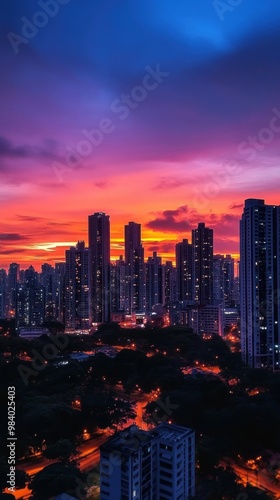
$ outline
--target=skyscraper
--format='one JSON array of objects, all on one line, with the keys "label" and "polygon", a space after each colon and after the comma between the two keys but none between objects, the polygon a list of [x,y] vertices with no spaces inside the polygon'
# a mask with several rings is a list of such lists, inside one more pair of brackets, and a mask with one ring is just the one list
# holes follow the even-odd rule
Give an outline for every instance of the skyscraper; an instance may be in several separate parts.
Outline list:
[{"label": "skyscraper", "polygon": [[141,225],[134,222],[129,222],[125,227],[125,261],[127,266],[128,284],[128,308],[129,306],[128,314],[131,314],[135,312],[140,312],[144,311],[145,305],[144,301],[145,297],[145,284],[144,261],[144,250],[141,241]]},{"label": "skyscraper", "polygon": [[153,306],[164,303],[164,268],[161,261],[161,257],[157,256],[157,252],[153,252],[153,256],[148,258],[146,265],[146,311],[149,313],[153,311]]},{"label": "skyscraper", "polygon": [[89,247],[91,255],[91,285],[90,283],[91,293],[92,321],[95,323],[101,323],[110,321],[110,217],[102,212],[98,212],[88,217],[88,227]]},{"label": "skyscraper", "polygon": [[91,325],[90,296],[90,266],[89,249],[85,247],[85,243],[83,241],[77,243],[76,247],[72,247],[68,250],[66,250],[66,263],[65,286],[65,327],[77,330],[85,330],[89,329]]},{"label": "skyscraper", "polygon": [[175,245],[177,275],[178,285],[177,283],[178,299],[180,301],[187,301],[192,300],[192,292],[193,294],[192,285],[192,246],[187,239],[183,239],[183,241]]},{"label": "skyscraper", "polygon": [[205,227],[205,223],[199,223],[197,229],[192,230],[193,261],[193,298],[200,303],[201,306],[213,303],[213,230]]},{"label": "skyscraper", "polygon": [[225,255],[215,254],[213,260],[213,299],[215,304],[222,304],[227,307],[233,306],[234,298],[234,259],[228,254],[224,257]]},{"label": "skyscraper", "polygon": [[177,295],[178,297],[177,288],[177,270],[173,265],[172,261],[166,261],[166,262],[164,266],[164,304],[168,304],[168,303],[173,301],[177,301]]},{"label": "skyscraper", "polygon": [[129,313],[129,285],[127,273],[127,266],[121,255],[115,263],[111,265],[111,311],[114,312],[118,312]]},{"label": "skyscraper", "polygon": [[5,269],[0,269],[0,319],[5,318],[7,312],[6,308],[7,304],[6,298],[7,278],[7,274]]},{"label": "skyscraper", "polygon": [[11,263],[9,267],[8,276],[7,298],[8,302],[8,316],[10,317],[14,317],[16,312],[16,302],[17,288],[17,284],[19,277],[19,275],[20,265],[16,263]]},{"label": "skyscraper", "polygon": [[240,227],[240,296],[241,318],[241,349],[244,362],[255,368],[266,367],[278,370],[280,359],[280,237],[280,206],[266,205],[262,199],[246,199]]}]

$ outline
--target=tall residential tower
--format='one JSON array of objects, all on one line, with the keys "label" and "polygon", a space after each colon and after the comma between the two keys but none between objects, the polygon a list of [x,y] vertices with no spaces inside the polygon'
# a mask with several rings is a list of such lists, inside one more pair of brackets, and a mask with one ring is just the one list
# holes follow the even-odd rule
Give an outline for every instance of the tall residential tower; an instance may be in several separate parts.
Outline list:
[{"label": "tall residential tower", "polygon": [[89,216],[88,221],[88,226],[89,248],[91,256],[91,284],[90,282],[91,296],[92,320],[95,323],[101,323],[110,321],[110,217],[101,211]]},{"label": "tall residential tower", "polygon": [[266,205],[262,199],[246,199],[240,227],[240,294],[241,316],[241,349],[244,362],[255,368],[267,367],[275,370],[279,370],[280,354],[280,252],[280,206]]}]

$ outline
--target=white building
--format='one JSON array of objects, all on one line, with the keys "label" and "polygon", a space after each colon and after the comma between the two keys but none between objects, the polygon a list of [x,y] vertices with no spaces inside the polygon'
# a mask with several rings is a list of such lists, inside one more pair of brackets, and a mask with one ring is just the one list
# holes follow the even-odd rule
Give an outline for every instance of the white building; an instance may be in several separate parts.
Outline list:
[{"label": "white building", "polygon": [[144,431],[135,426],[131,426],[110,439],[100,448],[101,459],[100,464],[100,500],[186,500],[195,494],[195,439],[194,431],[183,427],[162,423],[155,429],[151,431]]},{"label": "white building", "polygon": [[280,356],[279,352],[280,340],[280,206],[265,205],[264,200],[254,199],[246,199],[240,229],[240,302],[241,324],[241,349],[244,362],[255,368],[268,367],[275,370],[279,369]]}]

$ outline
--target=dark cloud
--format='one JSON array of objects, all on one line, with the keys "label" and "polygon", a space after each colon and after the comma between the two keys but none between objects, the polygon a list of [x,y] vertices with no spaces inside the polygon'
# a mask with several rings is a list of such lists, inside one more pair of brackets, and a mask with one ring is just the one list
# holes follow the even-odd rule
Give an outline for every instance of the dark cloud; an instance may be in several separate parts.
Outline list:
[{"label": "dark cloud", "polygon": [[158,242],[153,243],[144,249],[147,251],[152,253],[153,252],[158,252],[159,254],[163,253],[164,254],[174,254],[175,246],[177,242],[178,241],[166,242],[162,241],[158,241]]},{"label": "dark cloud", "polygon": [[158,183],[152,188],[155,190],[165,190],[172,189],[183,186],[188,184],[188,182],[186,179],[171,177],[160,177]]},{"label": "dark cloud", "polygon": [[95,186],[101,189],[104,189],[108,187],[109,183],[109,181],[98,181],[100,182],[95,182],[94,185]]},{"label": "dark cloud", "polygon": [[29,238],[28,236],[19,234],[20,233],[0,233],[0,241],[16,241],[25,240]]},{"label": "dark cloud", "polygon": [[44,147],[40,146],[34,146],[26,145],[16,146],[10,141],[6,138],[0,135],[0,156],[8,158],[23,158],[21,159],[29,158],[53,160],[55,159],[57,160],[61,159],[55,154],[50,146],[48,148],[48,142]]},{"label": "dark cloud", "polygon": [[163,211],[161,215],[153,220],[149,221],[145,226],[149,228],[157,231],[178,232],[184,232],[190,230],[191,227],[189,223],[186,219],[186,217],[189,212],[188,206],[181,206],[174,210],[167,210]]},{"label": "dark cloud", "polygon": [[26,249],[15,248],[13,249],[5,249],[7,250],[0,249],[0,255],[9,255],[17,253],[23,253],[27,251]]},{"label": "dark cloud", "polygon": [[243,208],[243,203],[240,204],[236,203],[232,203],[229,207],[229,209],[239,209]]},{"label": "dark cloud", "polygon": [[22,221],[25,222],[39,222],[46,221],[47,219],[47,218],[32,216],[26,215],[20,215],[16,214],[16,217]]}]

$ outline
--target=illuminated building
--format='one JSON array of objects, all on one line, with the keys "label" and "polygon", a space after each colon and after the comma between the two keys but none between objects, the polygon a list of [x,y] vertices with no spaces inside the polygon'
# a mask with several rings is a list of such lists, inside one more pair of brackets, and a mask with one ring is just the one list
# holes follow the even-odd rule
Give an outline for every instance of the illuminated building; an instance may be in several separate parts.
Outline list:
[{"label": "illuminated building", "polygon": [[91,327],[90,308],[90,293],[89,289],[90,279],[90,256],[89,249],[85,247],[85,242],[78,242],[76,246],[66,250],[66,262],[65,285],[65,325],[67,329],[82,330],[87,330]]},{"label": "illuminated building", "polygon": [[143,312],[145,309],[145,279],[144,256],[144,249],[141,242],[141,225],[134,222],[129,222],[125,227],[125,261],[127,268],[127,274],[128,286],[127,293],[128,303],[125,308],[127,314],[132,314],[135,312]]},{"label": "illuminated building", "polygon": [[153,310],[153,306],[164,303],[164,271],[161,259],[157,254],[157,252],[153,252],[153,256],[148,258],[146,265],[146,312],[150,314]]},{"label": "illuminated building", "polygon": [[184,427],[163,423],[151,431],[144,431],[133,425],[115,435],[100,447],[100,500],[169,500],[190,499],[195,493],[195,444],[194,431]]},{"label": "illuminated building", "polygon": [[229,255],[223,256],[225,255],[216,254],[213,258],[213,300],[215,304],[224,304],[225,307],[229,307],[235,305],[234,302],[234,259]]},{"label": "illuminated building", "polygon": [[19,277],[19,275],[20,265],[16,263],[11,263],[9,267],[8,274],[7,301],[8,299],[8,316],[10,317],[15,317],[16,307],[17,284]]},{"label": "illuminated building", "polygon": [[192,278],[192,246],[187,239],[183,239],[183,241],[175,245],[176,260],[177,276],[177,291],[178,295],[177,300],[182,301],[188,300],[186,301],[192,300],[193,287]]},{"label": "illuminated building", "polygon": [[241,351],[244,362],[255,368],[267,367],[275,370],[279,370],[280,354],[280,253],[280,206],[266,205],[262,199],[246,199],[240,227],[240,302],[241,324]]},{"label": "illuminated building", "polygon": [[88,227],[89,247],[91,255],[91,284],[90,282],[91,296],[92,321],[97,324],[110,321],[110,237],[110,217],[102,212],[98,212],[88,217]]},{"label": "illuminated building", "polygon": [[177,299],[177,270],[173,265],[172,261],[166,261],[165,265],[164,266],[164,304],[168,304],[170,302],[176,301]]},{"label": "illuminated building", "polygon": [[205,227],[205,223],[199,223],[197,229],[192,230],[193,261],[193,299],[199,302],[200,305],[207,305],[213,303],[213,230]]}]

